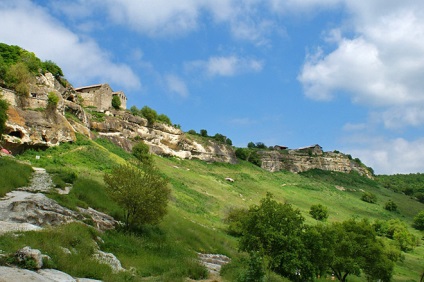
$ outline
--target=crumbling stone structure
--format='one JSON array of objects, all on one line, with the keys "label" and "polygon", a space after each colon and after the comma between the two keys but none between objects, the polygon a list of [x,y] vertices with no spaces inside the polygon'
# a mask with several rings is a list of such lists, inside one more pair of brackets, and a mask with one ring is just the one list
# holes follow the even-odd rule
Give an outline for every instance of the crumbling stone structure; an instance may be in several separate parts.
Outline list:
[{"label": "crumbling stone structure", "polygon": [[85,86],[83,87],[75,88],[75,90],[83,99],[82,103],[84,107],[95,107],[97,111],[102,112],[110,109],[112,105],[112,98],[115,94],[120,98],[121,102],[121,109],[126,109],[127,98],[123,91],[114,92],[108,84],[97,84],[95,85]]}]

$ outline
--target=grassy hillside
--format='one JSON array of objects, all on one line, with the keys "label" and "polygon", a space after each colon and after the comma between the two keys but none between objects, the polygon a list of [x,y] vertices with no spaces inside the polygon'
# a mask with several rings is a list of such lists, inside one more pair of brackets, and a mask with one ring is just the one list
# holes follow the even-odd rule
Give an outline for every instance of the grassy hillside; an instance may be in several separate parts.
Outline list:
[{"label": "grassy hillside", "polygon": [[[367,218],[371,221],[378,220],[399,219],[411,226],[414,215],[424,209],[424,204],[408,197],[385,188],[375,181],[364,178],[355,174],[315,171],[299,174],[284,172],[270,173],[244,161],[235,165],[169,158],[154,157],[157,167],[168,180],[172,192],[168,215],[158,227],[148,227],[140,234],[130,234],[118,231],[112,231],[98,234],[94,231],[87,231],[87,227],[67,227],[43,230],[52,237],[59,232],[73,232],[82,236],[100,236],[105,243],[98,243],[103,251],[112,252],[121,260],[123,267],[128,269],[134,267],[132,281],[183,281],[186,276],[197,280],[205,276],[205,270],[195,262],[196,252],[225,254],[231,257],[235,266],[243,255],[237,251],[237,239],[226,234],[226,226],[223,220],[230,209],[236,207],[247,207],[256,204],[270,191],[278,201],[290,203],[301,211],[308,224],[318,223],[309,214],[309,208],[314,204],[321,204],[328,207],[329,213],[328,222],[342,221],[351,218]],[[40,152],[29,151],[19,157],[60,176],[76,173],[78,176],[74,183],[74,189],[69,196],[50,195],[62,204],[71,208],[78,206],[91,206],[120,218],[121,211],[105,194],[102,176],[115,165],[131,159],[131,155],[103,140],[91,141],[79,136],[79,141],[75,144],[66,144]],[[10,236],[0,237],[0,249],[11,253],[28,244],[49,254],[56,263],[57,268],[66,270],[72,275],[103,279],[107,281],[127,281],[132,274],[111,274],[107,268],[101,268],[95,273],[88,266],[97,267],[90,257],[90,252],[76,253],[74,259],[83,262],[85,266],[80,269],[68,267],[58,246],[51,246],[36,239],[39,235],[34,232],[29,232],[15,240]],[[394,275],[394,281],[419,281],[419,276],[424,270],[424,246],[420,245],[410,252],[404,254],[404,260],[397,263]],[[377,196],[377,203],[371,204],[360,200],[364,191],[371,192]],[[228,281],[233,281],[238,268],[229,266],[224,276]],[[384,209],[384,205],[390,199],[398,205],[398,212],[390,212]],[[68,248],[74,248],[70,239],[53,243]],[[365,281],[364,277],[360,278],[352,277],[349,281]],[[420,239],[424,234],[409,228]],[[234,182],[225,181],[226,176],[232,178]]]}]

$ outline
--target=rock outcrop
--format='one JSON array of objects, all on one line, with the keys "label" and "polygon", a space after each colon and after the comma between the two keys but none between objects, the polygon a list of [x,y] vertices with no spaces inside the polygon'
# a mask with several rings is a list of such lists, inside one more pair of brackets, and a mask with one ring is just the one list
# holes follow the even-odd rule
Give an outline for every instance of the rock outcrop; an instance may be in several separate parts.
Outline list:
[{"label": "rock outcrop", "polygon": [[262,168],[272,172],[283,170],[285,170],[297,173],[313,169],[318,169],[348,173],[354,171],[369,178],[373,178],[371,171],[361,163],[352,159],[347,155],[341,153],[331,152],[322,152],[312,153],[299,150],[272,150],[268,151],[261,151],[259,152],[262,162]]}]

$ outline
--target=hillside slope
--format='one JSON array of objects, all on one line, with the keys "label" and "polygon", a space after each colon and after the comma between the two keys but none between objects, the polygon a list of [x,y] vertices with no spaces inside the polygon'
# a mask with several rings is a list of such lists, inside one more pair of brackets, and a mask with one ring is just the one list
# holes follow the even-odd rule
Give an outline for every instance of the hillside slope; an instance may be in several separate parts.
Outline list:
[{"label": "hillside slope", "polygon": [[[186,264],[175,273],[175,263],[182,259],[193,259],[197,252],[206,253],[220,253],[231,257],[235,263],[244,255],[237,252],[237,239],[226,234],[226,225],[223,220],[231,208],[240,207],[246,208],[257,203],[268,192],[272,192],[278,201],[290,203],[301,211],[308,224],[318,223],[308,213],[311,205],[319,203],[328,207],[330,216],[328,222],[342,221],[351,218],[366,218],[371,221],[378,220],[400,219],[410,227],[414,215],[424,208],[422,204],[404,195],[385,189],[373,180],[355,174],[331,173],[316,171],[305,175],[286,172],[271,173],[247,162],[240,162],[234,165],[225,163],[209,163],[197,160],[187,160],[176,158],[155,157],[155,161],[159,169],[169,181],[172,193],[168,214],[157,229],[147,229],[141,237],[110,231],[100,235],[105,242],[101,249],[113,253],[121,260],[124,268],[134,267],[138,273],[136,281],[143,276],[152,276],[153,282],[158,277],[159,281],[174,281],[187,276],[199,278],[203,275],[188,274],[198,268],[194,265]],[[78,135],[80,140],[76,144],[60,146],[37,152],[29,151],[18,158],[29,161],[33,166],[44,167],[53,173],[64,170],[77,172],[79,180],[94,181],[99,185],[74,186],[74,193],[69,195],[75,199],[52,195],[54,199],[65,205],[79,205],[90,206],[113,215],[119,219],[119,210],[97,200],[108,201],[102,194],[102,175],[116,164],[132,158],[128,153],[101,138],[94,142]],[[422,245],[410,252],[404,253],[405,261],[397,263],[394,275],[394,281],[417,281],[422,271],[422,260],[424,249]],[[378,199],[376,204],[366,203],[360,199],[364,190],[374,193]],[[383,205],[390,199],[398,205],[398,213],[386,211]],[[95,278],[110,281],[106,272],[96,274]],[[72,275],[83,277],[84,273],[73,270],[69,270]],[[141,249],[135,253],[129,245],[136,244]],[[226,272],[223,278],[232,281],[231,273]],[[424,234],[410,229],[419,239]],[[115,282],[125,278],[118,275],[113,278]],[[21,239],[32,242],[29,234]],[[352,281],[366,281],[361,278],[352,278]],[[233,178],[234,182],[226,181],[227,177]],[[48,249],[47,245],[38,248]],[[176,253],[171,257],[168,252]],[[8,247],[0,246],[5,251]]]}]

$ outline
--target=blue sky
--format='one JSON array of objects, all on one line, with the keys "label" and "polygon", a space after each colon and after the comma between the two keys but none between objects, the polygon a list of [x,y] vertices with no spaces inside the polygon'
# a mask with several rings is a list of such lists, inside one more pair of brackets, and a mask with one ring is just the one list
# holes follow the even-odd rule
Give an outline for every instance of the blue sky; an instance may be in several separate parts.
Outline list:
[{"label": "blue sky", "polygon": [[108,82],[115,91],[123,90],[128,97],[128,107],[135,105],[140,108],[146,105],[169,116],[173,123],[180,124],[184,131],[206,129],[211,136],[217,133],[227,135],[237,147],[245,147],[249,141],[262,142],[269,146],[278,144],[296,148],[318,143],[327,151],[338,150],[359,158],[379,174],[424,172],[424,1],[377,0],[369,1],[345,0],[173,0],[43,0],[0,0],[0,42],[16,45],[33,52],[43,60],[52,60],[62,67],[66,77],[75,87]]}]

